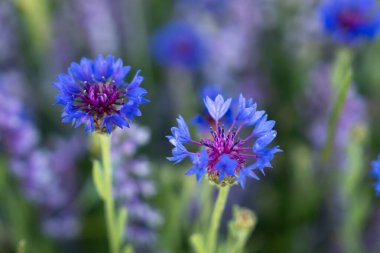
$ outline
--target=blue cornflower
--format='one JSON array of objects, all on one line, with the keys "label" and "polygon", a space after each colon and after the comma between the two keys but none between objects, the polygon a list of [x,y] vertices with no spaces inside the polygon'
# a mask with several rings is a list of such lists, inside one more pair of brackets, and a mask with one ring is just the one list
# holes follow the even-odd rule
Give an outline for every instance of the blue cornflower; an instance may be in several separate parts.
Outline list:
[{"label": "blue cornflower", "polygon": [[152,54],[157,63],[164,67],[181,67],[192,70],[197,69],[203,64],[205,57],[205,45],[198,31],[191,24],[184,22],[171,22],[158,30],[153,37],[152,44]]},{"label": "blue cornflower", "polygon": [[135,116],[141,116],[141,112],[138,108],[141,103],[149,102],[144,97],[147,91],[139,86],[143,80],[138,71],[133,79],[130,83],[125,82],[124,79],[130,70],[130,66],[124,66],[121,59],[116,59],[112,56],[104,57],[100,55],[94,61],[83,57],[79,63],[72,63],[68,70],[68,74],[61,74],[57,76],[58,81],[52,84],[61,92],[56,96],[57,104],[63,105],[64,109],[62,114],[63,122],[72,122],[75,128],[84,123],[86,132],[98,131],[111,133],[116,126],[121,128],[130,126],[128,121],[133,121]]},{"label": "blue cornflower", "polygon": [[322,5],[320,10],[321,20],[326,31],[326,32],[339,41],[348,44],[356,43],[358,41],[362,39],[373,39],[378,33],[380,25],[380,14],[378,6],[375,0],[328,0]]},{"label": "blue cornflower", "polygon": [[[254,171],[259,170],[263,171],[265,167],[272,167],[270,162],[274,158],[274,154],[281,151],[278,146],[272,147],[268,147],[278,133],[272,129],[276,122],[267,120],[267,114],[262,111],[257,111],[257,106],[251,99],[246,100],[241,94],[238,103],[233,103],[231,98],[226,100],[221,95],[217,95],[214,100],[207,96],[203,101],[212,121],[209,125],[211,129],[210,135],[203,138],[198,141],[192,139],[185,121],[181,116],[177,119],[179,127],[172,128],[172,136],[166,136],[174,147],[172,151],[172,156],[167,159],[177,163],[188,157],[194,165],[184,174],[189,175],[196,175],[198,181],[206,174],[208,179],[218,185],[224,186],[233,184],[237,182],[244,188],[246,177],[258,179]],[[231,124],[225,126],[222,122],[228,111],[231,111],[233,115]],[[202,147],[200,152],[191,152],[183,144],[191,144]],[[242,132],[244,127],[251,128],[250,132],[246,138],[238,138],[239,133]],[[232,108],[234,104],[236,108]]]},{"label": "blue cornflower", "polygon": [[376,195],[380,196],[380,154],[377,159],[371,163],[372,169],[372,173],[371,171],[372,176],[376,178],[377,181],[374,185],[375,190],[376,194]]}]

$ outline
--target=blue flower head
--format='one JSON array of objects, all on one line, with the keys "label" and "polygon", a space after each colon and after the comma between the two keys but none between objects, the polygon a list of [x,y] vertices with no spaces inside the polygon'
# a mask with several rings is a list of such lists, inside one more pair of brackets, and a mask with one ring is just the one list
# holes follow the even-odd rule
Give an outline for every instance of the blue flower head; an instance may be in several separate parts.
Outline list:
[{"label": "blue flower head", "polygon": [[375,0],[328,0],[320,7],[320,14],[322,23],[326,32],[340,42],[347,44],[352,44],[364,39],[372,39],[377,36],[380,26],[380,12]]},{"label": "blue flower head", "polygon": [[124,66],[121,59],[116,59],[112,56],[104,57],[99,55],[94,61],[83,57],[79,63],[72,63],[68,70],[68,74],[61,74],[56,78],[59,80],[52,85],[61,92],[56,96],[57,101],[56,103],[64,106],[62,116],[64,122],[72,122],[75,128],[84,123],[85,127],[85,131],[95,131],[111,133],[115,127],[129,127],[129,122],[134,120],[134,116],[142,116],[138,106],[149,101],[144,98],[147,91],[139,86],[143,80],[138,71],[133,79],[130,83],[125,82],[124,79],[130,70],[130,66]]},{"label": "blue flower head", "polygon": [[375,190],[376,194],[376,195],[380,196],[380,154],[377,159],[371,163],[372,168],[371,175],[376,178],[377,181],[376,182],[374,185]]},{"label": "blue flower head", "polygon": [[[252,99],[246,99],[241,95],[238,103],[232,103],[232,98],[224,99],[222,95],[218,95],[213,99],[207,96],[204,100],[204,103],[209,115],[213,122],[209,124],[211,131],[209,135],[202,138],[198,141],[192,139],[185,121],[181,116],[177,119],[178,127],[172,127],[172,136],[166,136],[174,147],[172,151],[172,156],[167,159],[176,163],[181,162],[184,158],[189,158],[193,165],[185,174],[188,175],[196,175],[198,182],[205,174],[211,182],[221,186],[231,185],[237,182],[244,188],[247,177],[258,179],[255,171],[259,170],[264,173],[264,168],[272,167],[271,162],[275,154],[281,151],[278,146],[269,147],[277,134],[273,129],[275,122],[267,120],[267,114],[263,111],[257,111],[257,106]],[[202,148],[199,152],[192,152],[185,147],[185,144],[191,144]],[[230,124],[224,125],[223,120],[226,116],[228,111],[231,111],[233,119]],[[247,134],[244,138],[240,136],[244,129],[248,130]]]},{"label": "blue flower head", "polygon": [[183,22],[172,22],[160,28],[153,37],[152,44],[152,51],[153,57],[157,62],[159,64],[164,67],[174,67],[179,66],[191,70],[198,69],[203,64],[205,57],[205,48],[204,43],[198,31],[191,24]]}]

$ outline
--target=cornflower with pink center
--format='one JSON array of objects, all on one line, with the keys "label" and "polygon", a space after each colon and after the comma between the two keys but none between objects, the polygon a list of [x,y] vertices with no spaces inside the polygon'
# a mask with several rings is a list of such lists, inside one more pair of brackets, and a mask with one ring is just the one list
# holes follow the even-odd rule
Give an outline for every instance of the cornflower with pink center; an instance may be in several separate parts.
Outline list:
[{"label": "cornflower with pink center", "polygon": [[[210,122],[210,135],[197,141],[192,138],[185,120],[180,115],[177,120],[178,126],[171,129],[172,135],[167,137],[173,146],[172,156],[167,159],[177,163],[188,157],[193,165],[185,174],[188,175],[196,175],[197,181],[200,181],[205,174],[211,182],[221,186],[232,185],[237,182],[244,188],[247,177],[259,179],[254,171],[259,170],[264,174],[264,168],[268,167],[272,167],[270,162],[274,158],[274,154],[281,151],[278,146],[267,147],[273,141],[277,134],[273,128],[276,122],[272,120],[267,120],[268,116],[264,111],[257,111],[257,106],[252,99],[246,100],[241,94],[237,104],[237,108],[231,108],[232,98],[225,100],[220,94],[213,100],[208,97],[204,99],[205,106],[213,122]],[[231,125],[220,124],[229,109],[233,114],[233,119]],[[195,146],[200,147],[200,151],[192,152],[187,149],[183,144],[191,144]],[[247,128],[251,129],[244,137],[240,137]]]}]

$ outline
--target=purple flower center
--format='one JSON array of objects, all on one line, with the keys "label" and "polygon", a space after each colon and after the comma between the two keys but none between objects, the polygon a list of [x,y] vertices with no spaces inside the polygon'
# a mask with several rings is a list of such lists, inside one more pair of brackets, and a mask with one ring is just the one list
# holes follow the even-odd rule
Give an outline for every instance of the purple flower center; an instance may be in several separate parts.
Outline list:
[{"label": "purple flower center", "polygon": [[103,118],[103,116],[118,113],[120,106],[125,103],[125,98],[124,94],[120,88],[118,88],[116,84],[112,83],[107,84],[105,83],[95,83],[91,84],[87,83],[85,87],[81,93],[77,95],[75,105],[83,111],[90,114],[94,119],[95,122]]},{"label": "purple flower center", "polygon": [[338,21],[342,28],[347,30],[354,29],[360,26],[364,22],[364,18],[362,13],[356,10],[352,9],[345,9],[347,10],[343,10],[338,16]]},{"label": "purple flower center", "polygon": [[229,158],[237,161],[237,165],[235,169],[235,174],[238,174],[240,170],[244,166],[246,162],[246,158],[247,154],[242,154],[241,151],[245,149],[240,146],[245,142],[240,140],[234,141],[237,134],[236,131],[230,131],[226,132],[224,128],[218,126],[216,130],[212,130],[211,133],[212,139],[206,138],[202,138],[200,142],[203,145],[207,147],[207,151],[209,158],[207,166],[207,173],[211,179],[218,183],[218,172],[215,168],[216,165],[220,160],[223,155],[228,154]]}]

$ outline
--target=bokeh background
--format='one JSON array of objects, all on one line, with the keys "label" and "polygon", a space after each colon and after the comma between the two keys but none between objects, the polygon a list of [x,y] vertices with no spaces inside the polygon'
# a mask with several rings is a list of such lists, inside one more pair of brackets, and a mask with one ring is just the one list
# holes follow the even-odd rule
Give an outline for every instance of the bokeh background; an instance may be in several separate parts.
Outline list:
[{"label": "bokeh background", "polygon": [[[116,190],[120,205],[127,204],[131,212],[126,240],[134,245],[136,252],[192,252],[188,239],[192,233],[208,226],[214,190],[206,180],[197,185],[195,178],[183,175],[189,164],[173,165],[167,161],[171,147],[166,138],[179,113],[190,120],[203,109],[202,100],[204,94],[221,93],[226,97],[236,97],[241,93],[254,99],[276,122],[277,137],[275,142],[285,151],[275,156],[273,165],[259,181],[251,180],[243,191],[238,185],[232,188],[221,228],[221,241],[225,236],[234,205],[248,208],[256,213],[258,221],[245,249],[248,253],[380,252],[380,206],[374,190],[370,164],[380,150],[380,99],[380,40],[365,41],[346,47],[324,32],[320,19],[319,0],[87,0],[0,0],[0,253],[15,252],[21,240],[25,242],[25,252],[47,253],[52,252],[107,252],[107,243],[102,206],[91,179],[91,161],[97,154],[96,142],[80,128],[76,129],[61,123],[61,108],[53,105],[57,92],[51,84],[59,73],[65,73],[71,62],[77,62],[83,57],[94,58],[99,54],[116,56],[132,67],[129,81],[138,69],[145,78],[142,86],[148,90],[149,103],[141,106],[143,114],[132,128],[115,134],[113,155],[118,167],[126,167],[118,176],[120,187]],[[350,51],[353,61],[353,81],[337,125],[337,132],[329,162],[323,160],[321,151],[326,142],[327,125],[337,92],[334,82],[334,61],[342,50]],[[194,134],[198,127],[192,126]]]}]

